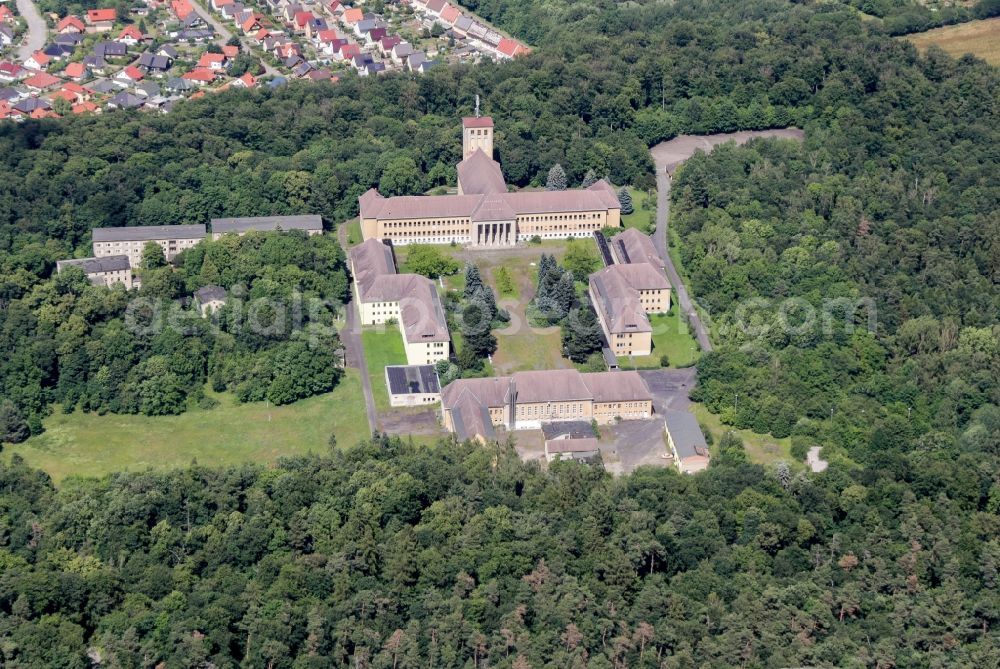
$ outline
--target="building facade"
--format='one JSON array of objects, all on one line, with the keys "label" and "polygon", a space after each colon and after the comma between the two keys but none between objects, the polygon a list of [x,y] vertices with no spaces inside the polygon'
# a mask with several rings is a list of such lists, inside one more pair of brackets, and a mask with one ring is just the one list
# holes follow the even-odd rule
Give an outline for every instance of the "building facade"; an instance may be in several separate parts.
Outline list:
[{"label": "building facade", "polygon": [[384,197],[374,188],[359,197],[359,217],[364,239],[390,240],[395,244],[427,243],[432,244],[454,243],[490,247],[510,245],[536,237],[562,239],[569,237],[588,237],[605,227],[621,227],[620,204],[612,186],[602,179],[588,188],[559,191],[531,191],[509,192],[499,164],[493,158],[493,122],[488,117],[463,118],[463,159],[457,167],[458,195]]},{"label": "building facade", "polygon": [[502,426],[508,429],[540,429],[543,423],[565,421],[595,421],[600,424],[609,424],[617,421],[649,418],[652,414],[652,396],[642,377],[635,371],[582,373],[574,369],[515,372],[512,376],[480,379],[461,379],[454,381],[442,390],[442,421],[445,428],[463,438],[491,439],[495,436],[495,427]]},{"label": "building facade", "polygon": [[163,250],[165,258],[169,262],[182,251],[194,246],[206,237],[206,225],[175,225],[171,226],[139,226],[96,228],[92,230],[92,246],[94,256],[99,258],[118,255],[127,255],[132,268],[141,267],[142,253],[147,243],[152,242],[157,243]]},{"label": "building facade", "polygon": [[130,261],[128,255],[115,255],[103,257],[94,257],[79,259],[70,259],[57,261],[57,272],[61,273],[66,267],[78,267],[84,272],[92,284],[110,287],[119,282],[127,289],[131,289],[134,285]]},{"label": "building facade", "polygon": [[676,411],[669,411],[664,414],[667,443],[679,471],[683,473],[693,473],[704,470],[708,467],[710,459],[709,450],[700,426],[694,416],[688,412]]},{"label": "building facade", "polygon": [[380,325],[392,322],[398,323],[409,365],[432,364],[449,356],[450,338],[443,307],[434,282],[422,276],[414,274],[397,274],[392,250],[380,241],[371,239],[352,249],[349,254],[355,297],[359,309],[362,325]]}]

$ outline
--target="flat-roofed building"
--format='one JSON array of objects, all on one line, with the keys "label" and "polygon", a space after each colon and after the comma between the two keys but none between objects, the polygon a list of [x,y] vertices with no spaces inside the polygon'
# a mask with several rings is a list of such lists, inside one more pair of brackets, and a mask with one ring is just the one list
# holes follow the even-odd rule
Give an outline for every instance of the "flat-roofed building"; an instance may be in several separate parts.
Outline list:
[{"label": "flat-roofed building", "polygon": [[708,447],[699,424],[693,415],[687,412],[675,411],[667,411],[664,415],[668,446],[674,459],[675,464],[681,473],[692,473],[706,469],[709,463],[710,457]]},{"label": "flat-roofed building", "polygon": [[360,222],[364,239],[390,240],[395,244],[428,243],[456,243],[490,247],[511,245],[534,237],[564,239],[568,237],[590,237],[597,231],[607,227],[617,228],[621,226],[620,205],[614,188],[603,179],[586,188],[560,191],[529,191],[509,192],[499,164],[492,157],[492,118],[463,119],[463,160],[458,166],[458,195],[384,197],[374,188],[359,197]]},{"label": "flat-roofed building", "polygon": [[652,328],[647,314],[664,313],[670,310],[670,286],[660,258],[650,238],[637,230],[629,229],[613,237],[609,247],[615,263],[591,275],[589,279],[589,293],[603,330],[609,352],[616,357],[648,355],[652,353]]},{"label": "flat-roofed building", "polygon": [[636,371],[604,373],[582,373],[574,369],[559,370],[538,370],[517,372],[510,376],[479,379],[461,379],[454,381],[442,390],[442,421],[446,429],[466,438],[492,439],[496,426],[502,426],[508,429],[539,429],[547,423],[566,421],[595,421],[602,425],[622,420],[649,418],[652,414],[652,397],[645,382]]},{"label": "flat-roofed building", "polygon": [[116,283],[122,283],[126,289],[131,289],[133,285],[133,280],[130,261],[128,255],[116,255],[101,257],[92,257],[77,259],[57,260],[57,272],[61,273],[65,269],[69,267],[79,267],[88,278],[92,284],[110,287]]},{"label": "flat-roofed building", "polygon": [[385,367],[385,374],[388,392],[391,406],[420,406],[440,402],[441,392],[439,378],[434,365],[391,365]]},{"label": "flat-roofed building", "polygon": [[416,274],[397,274],[391,248],[377,240],[371,239],[352,249],[349,253],[355,293],[362,325],[378,325],[393,321],[399,324],[408,364],[432,364],[449,356],[450,337],[444,312],[435,284],[430,279]]},{"label": "flat-roofed building", "polygon": [[141,267],[142,254],[146,244],[150,242],[157,243],[162,248],[166,260],[170,261],[182,251],[194,246],[206,237],[206,226],[202,224],[194,225],[150,226],[137,226],[96,228],[92,230],[92,244],[94,256],[101,257],[116,255],[128,255],[132,268]]},{"label": "flat-roofed building", "polygon": [[323,233],[322,217],[318,215],[295,215],[293,216],[234,217],[230,218],[217,218],[211,220],[211,233],[214,241],[226,234],[236,234],[241,236],[251,231],[262,232],[300,230],[311,236]]}]

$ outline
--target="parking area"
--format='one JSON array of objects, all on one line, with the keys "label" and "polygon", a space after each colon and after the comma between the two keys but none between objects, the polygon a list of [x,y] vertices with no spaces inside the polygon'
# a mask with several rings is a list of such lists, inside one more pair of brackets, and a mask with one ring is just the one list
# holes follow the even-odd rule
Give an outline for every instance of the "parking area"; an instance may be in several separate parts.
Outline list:
[{"label": "parking area", "polygon": [[647,420],[622,421],[616,425],[601,428],[602,437],[600,447],[602,457],[606,470],[614,475],[628,474],[639,466],[654,466],[661,467],[668,466],[673,463],[669,457],[664,438],[664,421],[659,415]]},{"label": "parking area", "polygon": [[400,436],[413,435],[439,435],[444,436],[448,433],[441,427],[439,420],[439,405],[434,405],[434,408],[395,408],[388,411],[379,412],[378,421],[380,430],[386,433]]},{"label": "parking area", "polygon": [[646,382],[653,397],[654,410],[661,414],[666,411],[686,411],[690,405],[689,393],[695,384],[696,370],[693,366],[689,368],[652,370],[638,372]]}]

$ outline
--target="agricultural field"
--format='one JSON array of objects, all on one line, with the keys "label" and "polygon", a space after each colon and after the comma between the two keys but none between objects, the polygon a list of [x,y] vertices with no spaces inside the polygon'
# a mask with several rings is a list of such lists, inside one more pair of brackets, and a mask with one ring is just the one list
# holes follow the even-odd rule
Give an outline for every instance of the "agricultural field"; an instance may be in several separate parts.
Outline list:
[{"label": "agricultural field", "polygon": [[226,466],[248,463],[272,463],[281,457],[323,452],[328,449],[330,435],[335,433],[339,445],[350,446],[369,436],[358,372],[349,369],[335,390],[329,393],[282,406],[259,403],[240,404],[229,394],[207,393],[221,404],[213,409],[192,409],[178,416],[104,415],[76,412],[69,414],[56,413],[45,420],[45,432],[21,444],[6,447],[0,457],[7,459],[16,454],[22,456],[30,466],[44,469],[57,483],[70,476],[99,476],[118,471],[162,470],[187,466],[196,461],[203,465]]},{"label": "agricultural field", "polygon": [[904,37],[922,51],[926,51],[931,45],[935,45],[957,59],[968,52],[993,65],[1000,65],[1000,17],[986,19],[933,29],[925,32],[908,35]]}]

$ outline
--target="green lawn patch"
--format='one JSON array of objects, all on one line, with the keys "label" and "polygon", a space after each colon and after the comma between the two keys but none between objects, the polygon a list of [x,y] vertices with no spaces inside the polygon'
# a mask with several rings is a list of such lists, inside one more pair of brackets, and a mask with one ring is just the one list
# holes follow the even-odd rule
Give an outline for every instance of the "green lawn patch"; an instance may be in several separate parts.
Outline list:
[{"label": "green lawn patch", "polygon": [[791,455],[791,441],[790,437],[782,438],[776,438],[769,434],[761,434],[745,429],[738,429],[724,424],[719,415],[711,413],[701,404],[693,402],[690,406],[691,412],[703,426],[707,428],[712,435],[716,445],[726,432],[735,432],[743,441],[748,458],[753,462],[766,465],[784,461],[795,467],[796,462]]},{"label": "green lawn patch", "polygon": [[385,325],[383,326],[367,326],[363,329],[361,337],[377,410],[386,411],[390,409],[388,390],[386,386],[384,368],[389,365],[403,365],[407,363],[405,350],[398,325]]},{"label": "green lawn patch", "polygon": [[701,356],[697,343],[681,313],[679,306],[675,304],[667,314],[649,314],[649,320],[653,330],[653,353],[648,356],[634,356],[630,358],[619,357],[619,366],[624,369],[655,369],[660,367],[661,356],[666,354],[669,361],[669,367],[675,368],[691,366]]},{"label": "green lawn patch", "polygon": [[639,189],[629,188],[633,204],[633,213],[621,216],[622,224],[623,228],[636,228],[645,233],[650,233],[655,227],[655,199],[651,199],[648,193]]},{"label": "green lawn patch", "polygon": [[498,297],[510,297],[514,299],[519,299],[519,291],[511,272],[505,265],[501,265],[493,271],[493,277],[495,284]]},{"label": "green lawn patch", "polygon": [[360,220],[354,219],[345,224],[347,227],[347,238],[349,246],[354,246],[359,244],[363,241]]},{"label": "green lawn patch", "polygon": [[31,466],[43,469],[58,483],[68,476],[97,477],[120,471],[162,470],[188,466],[194,461],[208,466],[230,466],[245,463],[273,463],[280,457],[327,451],[330,434],[335,434],[340,446],[354,445],[369,436],[358,371],[349,369],[339,384],[332,392],[283,406],[260,403],[239,404],[230,394],[209,394],[221,403],[212,410],[193,409],[179,416],[101,415],[87,413],[55,414],[45,420],[46,432],[23,443],[4,448],[3,458],[19,453]]}]

